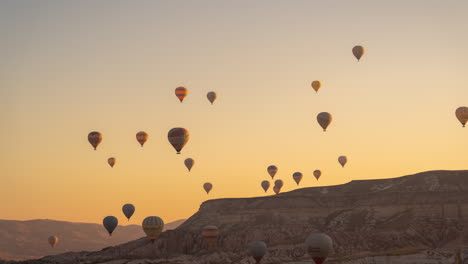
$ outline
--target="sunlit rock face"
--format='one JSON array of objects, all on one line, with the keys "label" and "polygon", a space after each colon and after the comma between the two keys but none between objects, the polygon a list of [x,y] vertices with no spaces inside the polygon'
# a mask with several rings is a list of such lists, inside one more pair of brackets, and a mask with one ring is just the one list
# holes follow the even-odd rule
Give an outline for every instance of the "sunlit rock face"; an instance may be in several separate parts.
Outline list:
[{"label": "sunlit rock face", "polygon": [[[155,263],[225,263],[254,263],[246,254],[245,245],[252,240],[264,240],[270,249],[261,263],[282,263],[310,261],[303,244],[307,236],[312,232],[325,232],[333,239],[334,249],[327,263],[463,263],[468,247],[468,171],[431,171],[413,175],[390,179],[352,181],[346,184],[334,186],[305,188],[266,197],[209,200],[203,203],[198,212],[191,217],[175,230],[163,232],[154,244],[143,238],[97,252],[87,253],[75,253],[47,257],[36,263],[71,263],[72,260],[93,263]],[[201,235],[201,228],[206,225],[216,225],[221,232],[213,248],[209,248]]]}]

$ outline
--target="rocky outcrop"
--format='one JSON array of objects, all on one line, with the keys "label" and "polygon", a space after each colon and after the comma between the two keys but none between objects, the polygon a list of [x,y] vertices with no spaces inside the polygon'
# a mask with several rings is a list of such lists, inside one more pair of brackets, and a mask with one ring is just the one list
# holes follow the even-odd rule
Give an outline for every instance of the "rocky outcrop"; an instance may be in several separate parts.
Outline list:
[{"label": "rocky outcrop", "polygon": [[[182,224],[179,228],[162,233],[155,243],[151,244],[148,239],[144,238],[97,252],[53,256],[42,259],[40,263],[101,263],[119,260],[126,261],[146,259],[150,262],[156,261],[171,261],[170,263],[252,263],[245,255],[245,244],[251,240],[264,240],[269,247],[269,252],[262,263],[283,263],[308,260],[303,243],[310,232],[326,232],[334,240],[334,251],[329,263],[352,263],[357,259],[365,259],[371,263],[399,263],[398,256],[405,255],[415,259],[414,263],[420,263],[417,259],[430,259],[425,252],[439,252],[444,260],[439,263],[454,263],[458,252],[463,248],[468,248],[468,171],[432,171],[413,175],[390,179],[352,181],[346,184],[334,186],[305,188],[272,196],[237,199],[222,199],[206,201],[201,206],[199,211]],[[210,249],[200,235],[200,229],[206,225],[217,225],[220,230],[220,235],[215,245]],[[390,257],[394,262],[388,262]]]}]

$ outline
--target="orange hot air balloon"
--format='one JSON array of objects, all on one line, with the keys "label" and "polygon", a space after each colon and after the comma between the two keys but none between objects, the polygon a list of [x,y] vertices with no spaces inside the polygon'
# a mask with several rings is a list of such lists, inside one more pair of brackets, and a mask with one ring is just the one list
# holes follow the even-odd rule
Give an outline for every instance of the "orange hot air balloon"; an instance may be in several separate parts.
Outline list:
[{"label": "orange hot air balloon", "polygon": [[262,181],[261,184],[261,185],[265,192],[267,192],[267,190],[268,190],[270,186],[270,182],[265,180],[266,181]]},{"label": "orange hot air balloon", "polygon": [[146,132],[142,131],[141,131],[137,133],[136,136],[136,137],[137,140],[140,144],[142,148],[143,146],[147,140],[149,136],[148,135]]},{"label": "orange hot air balloon", "polygon": [[211,104],[213,104],[213,103],[216,99],[217,98],[217,94],[214,92],[212,91],[207,93],[207,97]]},{"label": "orange hot air balloon", "polygon": [[168,133],[168,139],[170,143],[174,148],[177,152],[177,154],[180,154],[180,152],[190,138],[189,133],[185,128],[172,128]]},{"label": "orange hot air balloon", "polygon": [[96,131],[95,131],[88,133],[88,140],[90,144],[94,147],[94,150],[96,150],[97,146],[101,143],[102,139],[103,138],[101,133]]},{"label": "orange hot air balloon", "polygon": [[281,188],[280,187],[275,185],[273,188],[273,191],[276,193],[274,194],[278,194],[279,193]]},{"label": "orange hot air balloon", "polygon": [[204,183],[203,187],[207,194],[209,194],[209,193],[211,190],[213,186],[211,183],[207,182],[208,183]]},{"label": "orange hot air balloon", "polygon": [[112,157],[111,157],[109,158],[108,159],[108,164],[113,168],[116,162],[116,158]]},{"label": "orange hot air balloon", "polygon": [[317,91],[321,88],[321,84],[322,85],[320,81],[314,80],[316,81],[313,81],[311,85],[313,89],[317,92],[319,92]]},{"label": "orange hot air balloon", "polygon": [[316,179],[318,180],[319,179],[321,175],[321,171],[319,170],[315,170],[313,173]]},{"label": "orange hot air balloon", "polygon": [[207,242],[208,244],[208,246],[212,246],[212,245],[216,240],[219,234],[219,231],[217,226],[212,225],[208,225],[208,226],[203,227],[202,231],[202,235]]},{"label": "orange hot air balloon", "polygon": [[358,46],[353,47],[352,52],[354,56],[355,56],[358,61],[359,61],[362,56],[363,56],[365,51],[364,47],[358,45]]},{"label": "orange hot air balloon", "polygon": [[182,103],[185,97],[187,96],[188,92],[187,88],[186,88],[182,86],[175,88],[175,94],[180,101]]},{"label": "orange hot air balloon", "polygon": [[319,124],[323,129],[323,131],[326,131],[327,128],[330,124],[332,120],[332,115],[330,113],[324,112],[322,112],[317,115],[317,120]]},{"label": "orange hot air balloon", "polygon": [[293,178],[294,180],[297,184],[298,186],[301,180],[302,180],[303,176],[301,172],[296,172],[293,174]]},{"label": "orange hot air balloon", "polygon": [[275,165],[271,165],[267,167],[267,171],[271,177],[273,179],[276,174],[278,170],[278,169]]}]

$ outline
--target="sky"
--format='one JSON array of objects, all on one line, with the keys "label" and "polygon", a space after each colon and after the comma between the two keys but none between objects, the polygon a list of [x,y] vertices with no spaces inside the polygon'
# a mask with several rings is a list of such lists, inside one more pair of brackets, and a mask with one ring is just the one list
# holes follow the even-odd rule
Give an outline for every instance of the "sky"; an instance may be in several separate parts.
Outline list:
[{"label": "sky", "polygon": [[[68,221],[101,223],[106,215],[116,215],[122,224],[139,224],[147,216],[156,215],[168,222],[189,217],[199,209],[201,202],[211,199],[273,195],[272,188],[265,194],[260,186],[262,180],[271,180],[265,168],[273,164],[279,168],[276,178],[284,181],[283,193],[297,188],[343,184],[353,180],[390,178],[432,170],[467,170],[467,152],[468,128],[463,129],[453,113],[458,106],[468,106],[468,2],[463,0],[325,1],[219,1],[215,0],[187,1],[66,1],[2,0],[0,4],[0,115],[2,126],[0,133],[1,202],[0,219],[51,219]],[[167,133],[172,127],[185,127],[191,138],[179,156],[167,141]],[[330,112],[334,119],[325,133],[319,126],[315,117],[321,112]],[[87,140],[87,134],[92,131],[101,131],[104,140],[95,152]],[[128,223],[120,210],[124,203],[133,203],[137,211]],[[350,51],[354,45],[363,45],[367,51],[359,63]],[[175,96],[174,89],[182,85],[190,90],[182,104]],[[150,137],[142,149],[136,140],[135,133],[146,130]],[[192,172],[188,172],[183,162],[188,156],[196,160]],[[298,187],[291,177],[297,170],[305,175]],[[206,97],[208,91],[216,91],[218,98],[211,106]],[[314,80],[321,80],[322,87],[317,94],[309,85]],[[337,160],[340,155],[348,156],[348,164],[342,169]],[[206,181],[215,185],[208,196],[202,188]],[[113,169],[107,163],[108,157],[116,157],[117,163]],[[315,169],[323,171],[319,182],[312,176]]]}]

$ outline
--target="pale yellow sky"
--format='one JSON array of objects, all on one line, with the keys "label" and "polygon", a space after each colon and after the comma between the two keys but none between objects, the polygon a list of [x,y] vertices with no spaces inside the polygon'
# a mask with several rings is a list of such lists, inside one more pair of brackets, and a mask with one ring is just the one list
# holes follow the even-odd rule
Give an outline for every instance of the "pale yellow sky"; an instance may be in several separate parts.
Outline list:
[{"label": "pale yellow sky", "polygon": [[[122,223],[127,223],[121,211],[122,204],[133,203],[137,210],[130,224],[139,224],[147,215],[158,215],[167,222],[191,216],[206,199],[265,195],[259,182],[270,179],[265,167],[274,163],[279,169],[277,177],[285,182],[282,192],[296,189],[291,173],[299,171],[305,175],[299,187],[340,184],[355,179],[388,178],[429,170],[448,169],[466,169],[468,129],[463,129],[454,116],[456,107],[468,104],[468,22],[466,1],[367,1],[136,1],[1,1],[0,6],[0,34],[2,38],[0,68],[0,114],[3,126],[0,133],[1,201],[0,219],[32,219],[39,218],[100,223],[106,215],[116,215]],[[178,126],[189,129],[192,138],[178,156],[167,141],[167,131]],[[327,132],[323,133],[316,121],[316,115],[323,111],[330,112],[334,119]],[[87,133],[97,130],[103,134],[104,140],[95,152],[87,141]],[[174,88],[184,84],[190,92],[182,105],[174,95]],[[364,45],[366,53],[359,64],[351,54],[353,45]],[[144,148],[139,147],[134,135],[141,130],[148,132],[150,137]],[[187,156],[196,160],[195,168],[189,174],[182,162]],[[207,91],[217,91],[218,98],[212,107],[206,98]],[[317,95],[309,85],[316,78],[324,84]],[[337,162],[338,155],[347,155],[349,160],[344,170]],[[208,180],[215,186],[208,196],[201,187]],[[108,166],[107,157],[117,157],[117,163],[113,169]],[[315,169],[322,169],[320,181],[316,181],[312,174]]]}]

